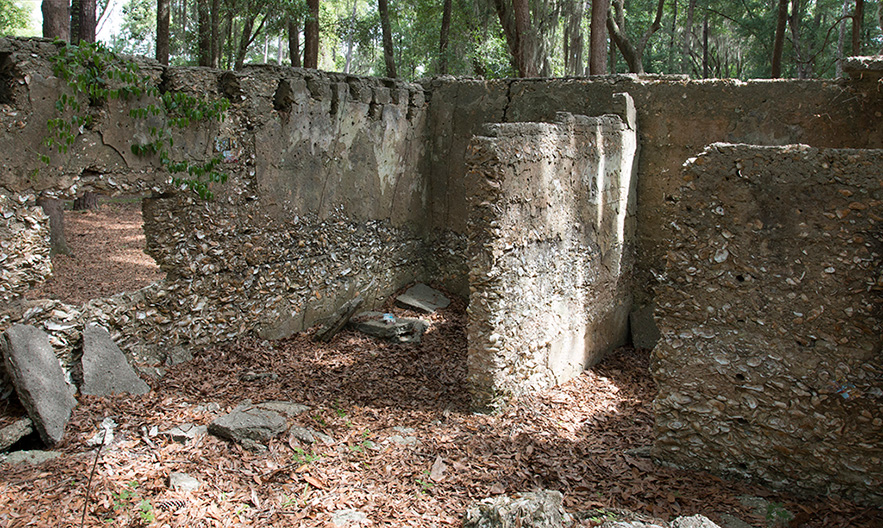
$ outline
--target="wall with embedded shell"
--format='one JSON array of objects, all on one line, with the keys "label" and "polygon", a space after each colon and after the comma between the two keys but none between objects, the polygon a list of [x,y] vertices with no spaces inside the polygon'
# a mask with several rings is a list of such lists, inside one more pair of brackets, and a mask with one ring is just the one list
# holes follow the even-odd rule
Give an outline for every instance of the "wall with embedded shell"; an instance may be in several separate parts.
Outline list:
[{"label": "wall with embedded shell", "polygon": [[633,104],[627,93],[617,96],[624,118],[613,114],[593,118],[560,113],[556,123],[511,123],[490,125],[467,146],[468,254],[469,271],[468,374],[474,403],[485,406],[495,404],[494,399],[557,385],[577,375],[604,355],[627,341],[627,324],[631,303],[635,203],[633,170],[637,146]]},{"label": "wall with embedded shell", "polygon": [[668,237],[663,278],[656,290],[657,316],[663,337],[653,351],[651,368],[660,391],[655,401],[656,429],[655,457],[680,465],[757,478],[777,487],[806,492],[843,495],[878,504],[883,503],[883,361],[881,350],[883,295],[883,150],[818,149],[805,146],[771,147],[713,144],[684,166],[680,184],[660,217]]},{"label": "wall with embedded shell", "polygon": [[[3,226],[20,234],[10,238],[12,257],[4,259],[4,274],[13,278],[0,304],[0,331],[16,320],[46,328],[65,366],[74,362],[82,328],[89,322],[101,322],[142,370],[155,373],[177,348],[196,348],[245,334],[277,340],[309,327],[355,294],[367,297],[366,308],[378,304],[402,285],[425,277],[423,254],[425,179],[422,175],[426,100],[421,85],[298,69],[264,66],[231,73],[203,68],[161,68],[154,61],[138,60],[141,70],[162,90],[230,101],[230,109],[221,123],[204,122],[180,131],[172,151],[173,158],[203,161],[219,155],[229,180],[212,188],[216,198],[208,202],[174,188],[156,160],[137,156],[130,149],[132,141],[146,141],[148,128],[159,123],[131,118],[128,108],[152,101],[110,101],[90,108],[95,124],[81,129],[68,155],[50,152],[50,166],[41,165],[38,147],[25,157],[26,146],[39,145],[63,86],[50,67],[56,44],[43,40],[0,39],[0,144]],[[139,291],[72,306],[53,300],[29,301],[21,298],[22,290],[45,277],[48,270],[46,220],[34,205],[39,194],[70,199],[86,190],[107,193],[151,193],[143,208],[149,252],[167,274],[167,279]]]}]

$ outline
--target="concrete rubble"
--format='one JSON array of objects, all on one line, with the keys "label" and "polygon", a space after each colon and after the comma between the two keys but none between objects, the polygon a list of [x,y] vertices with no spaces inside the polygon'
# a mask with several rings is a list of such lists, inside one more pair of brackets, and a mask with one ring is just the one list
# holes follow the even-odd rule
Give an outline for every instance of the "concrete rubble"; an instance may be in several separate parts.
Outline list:
[{"label": "concrete rubble", "polygon": [[150,388],[135,372],[128,362],[123,353],[111,338],[107,330],[97,325],[90,324],[86,326],[83,336],[83,343],[82,370],[83,380],[80,390],[81,394],[87,395],[104,396],[126,393],[134,395],[141,395],[149,392]]}]

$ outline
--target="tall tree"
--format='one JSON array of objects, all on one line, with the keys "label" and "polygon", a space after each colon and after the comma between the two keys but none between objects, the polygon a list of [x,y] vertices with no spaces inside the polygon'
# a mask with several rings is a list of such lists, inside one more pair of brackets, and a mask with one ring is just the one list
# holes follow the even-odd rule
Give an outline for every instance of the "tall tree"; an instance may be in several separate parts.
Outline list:
[{"label": "tall tree", "polygon": [[211,25],[210,0],[197,0],[197,28],[198,62],[199,66],[211,66]]},{"label": "tall tree", "polygon": [[77,17],[76,32],[71,35],[75,43],[84,42],[94,43],[96,39],[96,8],[97,10],[96,0],[77,0],[78,6],[76,17]]},{"label": "tall tree", "polygon": [[864,0],[856,0],[852,27],[852,54],[855,56],[861,55],[861,39],[863,22],[864,8]]},{"label": "tall tree", "polygon": [[563,7],[565,30],[563,42],[564,46],[564,70],[566,75],[583,75],[585,70],[583,63],[584,42],[582,28],[585,4],[582,0],[578,0],[574,2],[564,2]]},{"label": "tall tree", "polygon": [[440,29],[439,50],[438,73],[442,75],[446,74],[448,65],[447,52],[449,40],[452,12],[452,0],[444,0],[442,20]]},{"label": "tall tree", "polygon": [[307,0],[309,14],[305,23],[304,34],[304,68],[318,68],[319,42],[319,0]]},{"label": "tall tree", "polygon": [[210,65],[214,68],[220,68],[221,48],[220,15],[220,0],[211,0],[210,27],[210,52]]},{"label": "tall tree", "polygon": [[606,25],[609,12],[609,0],[592,0],[592,5],[590,29],[590,60],[589,65],[590,75],[601,75],[607,73],[607,66],[606,62],[607,52],[607,30]]},{"label": "tall tree", "polygon": [[788,18],[788,6],[789,0],[778,0],[777,21],[774,40],[773,50],[773,54],[771,62],[771,78],[780,78],[782,71],[782,58],[784,47],[784,41],[786,26]]},{"label": "tall tree", "polygon": [[297,17],[293,16],[289,19],[287,28],[289,53],[290,60],[293,67],[302,67],[300,51],[299,34],[300,31],[299,24]]},{"label": "tall tree", "polygon": [[69,5],[67,0],[43,0],[41,6],[43,21],[42,33],[44,38],[55,38],[68,41],[70,37],[70,14]]},{"label": "tall tree", "polygon": [[636,47],[626,35],[623,0],[613,0],[612,4],[616,15],[607,17],[607,27],[610,32],[612,39],[628,64],[631,73],[641,74],[645,73],[643,62],[644,51],[651,36],[660,29],[664,5],[664,0],[658,0],[656,7],[656,13],[652,23],[638,42]]},{"label": "tall tree", "polygon": [[378,0],[378,7],[381,23],[383,50],[386,69],[386,76],[390,78],[397,78],[391,27],[389,17],[387,0]]},{"label": "tall tree", "polygon": [[169,64],[170,46],[170,22],[171,4],[170,0],[157,0],[157,22],[156,45],[156,60],[162,64],[167,66]]},{"label": "tall tree", "polygon": [[536,77],[539,71],[539,67],[535,60],[536,54],[532,47],[536,42],[531,37],[529,0],[511,0],[511,4],[508,0],[493,0],[502,27],[515,69],[520,77]]}]

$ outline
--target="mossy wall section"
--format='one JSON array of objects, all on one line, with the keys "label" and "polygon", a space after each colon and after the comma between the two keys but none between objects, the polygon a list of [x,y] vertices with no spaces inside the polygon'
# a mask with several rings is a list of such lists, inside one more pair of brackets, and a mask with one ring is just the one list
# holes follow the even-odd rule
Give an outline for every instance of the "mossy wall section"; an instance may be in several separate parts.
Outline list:
[{"label": "mossy wall section", "polygon": [[663,338],[653,351],[652,371],[660,391],[654,403],[657,428],[654,456],[678,465],[758,478],[775,487],[813,493],[843,495],[883,505],[883,337],[883,150],[853,150],[714,144],[685,164],[680,185],[659,219],[668,237],[663,278],[657,289],[657,318]]}]

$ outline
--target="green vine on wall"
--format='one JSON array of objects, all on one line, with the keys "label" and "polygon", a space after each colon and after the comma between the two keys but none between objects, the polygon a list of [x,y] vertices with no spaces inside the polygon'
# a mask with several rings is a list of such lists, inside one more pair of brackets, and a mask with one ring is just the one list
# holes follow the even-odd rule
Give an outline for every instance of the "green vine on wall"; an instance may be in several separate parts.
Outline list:
[{"label": "green vine on wall", "polygon": [[[169,150],[174,146],[174,132],[202,122],[223,120],[224,114],[229,107],[229,101],[225,99],[214,101],[203,100],[182,92],[160,92],[148,75],[142,75],[136,62],[122,59],[100,43],[82,43],[76,46],[59,42],[60,48],[53,61],[53,73],[67,83],[68,91],[61,94],[55,104],[58,116],[47,120],[48,134],[43,140],[44,145],[66,155],[78,136],[95,123],[89,108],[100,106],[109,100],[133,101],[148,97],[155,100],[141,107],[130,108],[129,114],[132,118],[146,121],[156,117],[160,125],[149,127],[150,141],[145,144],[132,143],[130,151],[139,156],[157,156],[165,169],[173,175],[173,184],[191,189],[204,199],[210,199],[214,196],[209,187],[212,182],[224,183],[228,176],[217,169],[222,157],[216,156],[204,163],[192,163],[188,161],[172,161]],[[41,155],[42,161],[48,165],[50,161],[49,155]]]}]

